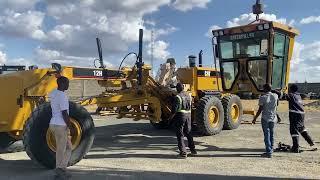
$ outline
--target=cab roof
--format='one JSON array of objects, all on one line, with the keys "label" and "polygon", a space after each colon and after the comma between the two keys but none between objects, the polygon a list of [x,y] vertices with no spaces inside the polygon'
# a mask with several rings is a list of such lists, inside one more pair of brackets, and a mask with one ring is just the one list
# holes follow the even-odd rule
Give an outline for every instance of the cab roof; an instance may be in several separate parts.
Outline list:
[{"label": "cab roof", "polygon": [[262,19],[257,20],[259,21],[255,21],[246,25],[239,26],[228,28],[212,30],[213,35],[215,31],[224,31],[224,34],[236,34],[246,32],[257,31],[257,29],[258,25],[269,24],[271,28],[277,29],[283,31],[284,31],[293,36],[299,35],[300,34],[298,30],[290,26],[280,23],[273,21],[269,21]]}]

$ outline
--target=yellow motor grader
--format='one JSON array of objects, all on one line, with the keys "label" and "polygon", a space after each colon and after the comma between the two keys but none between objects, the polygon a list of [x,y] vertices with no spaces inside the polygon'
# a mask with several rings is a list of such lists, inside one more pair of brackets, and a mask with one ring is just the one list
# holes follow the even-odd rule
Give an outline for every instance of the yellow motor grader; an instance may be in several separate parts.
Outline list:
[{"label": "yellow motor grader", "polygon": [[[170,88],[160,86],[149,74],[151,68],[143,63],[142,54],[143,30],[139,32],[139,54],[131,53],[137,55],[137,60],[133,68],[120,68],[116,70],[104,68],[100,41],[97,39],[99,54],[100,68],[89,68],[62,66],[58,64],[52,64],[52,68],[23,70],[12,73],[0,75],[0,97],[3,103],[0,104],[0,147],[5,148],[17,140],[22,140],[26,151],[30,158],[49,168],[55,168],[55,142],[54,137],[48,128],[51,117],[51,110],[48,95],[56,86],[56,79],[55,75],[59,74],[67,77],[71,80],[80,79],[94,79],[103,87],[119,87],[117,91],[108,92],[86,99],[78,103],[70,102],[71,131],[73,150],[69,165],[73,165],[82,159],[91,148],[94,138],[94,123],[92,117],[83,106],[93,104],[103,108],[118,107],[121,117],[131,117],[137,120],[142,119],[150,120],[151,124],[157,128],[164,128],[174,121],[168,118],[171,116],[171,99],[177,93]],[[286,25],[258,19],[254,22],[248,25],[212,31],[215,68],[202,67],[201,56],[199,66],[193,64],[189,67],[177,68],[176,75],[179,81],[183,83],[194,99],[192,110],[193,121],[201,134],[206,135],[213,135],[218,133],[223,129],[235,129],[240,125],[242,114],[249,112],[244,111],[239,97],[233,94],[240,92],[253,92],[257,94],[262,94],[262,84],[271,83],[273,88],[286,92],[288,84],[290,65],[294,41],[294,37],[298,34],[297,30]],[[254,7],[257,17],[262,11],[258,2]],[[219,60],[220,72],[216,67]]]}]

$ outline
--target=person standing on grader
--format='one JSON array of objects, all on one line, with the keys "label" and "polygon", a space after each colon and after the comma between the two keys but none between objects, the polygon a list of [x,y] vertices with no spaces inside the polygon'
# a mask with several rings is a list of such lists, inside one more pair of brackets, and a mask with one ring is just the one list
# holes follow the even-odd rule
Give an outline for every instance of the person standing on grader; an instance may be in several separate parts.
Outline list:
[{"label": "person standing on grader", "polygon": [[193,137],[191,134],[191,115],[192,99],[191,95],[184,91],[184,88],[182,83],[177,83],[176,88],[178,93],[175,98],[175,102],[173,104],[173,114],[172,116],[176,122],[176,134],[178,143],[178,147],[180,152],[178,156],[178,158],[187,158],[187,155],[186,148],[184,140],[184,136],[186,136],[188,141],[188,146],[191,152],[191,155],[195,155],[198,153],[195,149],[194,140],[193,142]]},{"label": "person standing on grader", "polygon": [[262,155],[263,157],[272,158],[273,149],[274,141],[274,130],[275,122],[277,122],[277,117],[276,113],[278,102],[278,95],[274,93],[271,92],[271,88],[272,89],[270,84],[265,84],[263,87],[264,91],[266,94],[260,97],[259,102],[259,107],[258,111],[253,120],[252,123],[255,124],[256,120],[262,112],[262,114],[261,121],[263,133],[264,133],[264,140],[266,152]]},{"label": "person standing on grader", "polygon": [[64,91],[68,89],[69,85],[69,79],[63,76],[57,77],[57,82],[58,88],[52,91],[49,95],[52,112],[52,117],[50,121],[50,127],[49,125],[50,131],[54,133],[56,144],[56,166],[55,171],[56,177],[63,178],[68,177],[72,176],[66,172],[66,169],[71,156],[72,146],[70,133],[70,129],[71,125],[70,126],[69,109],[69,101],[67,96]]}]

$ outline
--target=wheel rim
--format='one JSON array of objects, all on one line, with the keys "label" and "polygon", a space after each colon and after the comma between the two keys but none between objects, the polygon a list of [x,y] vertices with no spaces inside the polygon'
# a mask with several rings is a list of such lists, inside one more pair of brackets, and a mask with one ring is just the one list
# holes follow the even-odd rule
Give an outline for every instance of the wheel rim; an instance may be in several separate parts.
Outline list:
[{"label": "wheel rim", "polygon": [[217,107],[216,106],[212,106],[209,110],[208,116],[209,122],[211,127],[215,127],[219,125],[219,111]]},{"label": "wheel rim", "polygon": [[[80,143],[82,135],[82,130],[80,125],[75,119],[71,118],[70,119],[71,124],[70,135],[71,133],[72,150],[76,149]],[[56,152],[56,143],[55,138],[53,132],[49,129],[48,128],[46,135],[46,139],[48,147],[53,151]]]},{"label": "wheel rim", "polygon": [[233,122],[237,122],[239,120],[240,112],[239,106],[236,104],[232,104],[231,109],[231,118]]}]

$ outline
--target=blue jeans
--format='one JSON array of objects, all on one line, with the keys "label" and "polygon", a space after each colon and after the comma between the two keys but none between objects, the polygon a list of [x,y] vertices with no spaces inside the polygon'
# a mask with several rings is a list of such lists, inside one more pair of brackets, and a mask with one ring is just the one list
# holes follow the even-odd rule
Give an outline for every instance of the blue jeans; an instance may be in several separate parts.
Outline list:
[{"label": "blue jeans", "polygon": [[267,154],[272,154],[273,150],[274,140],[274,124],[276,123],[272,122],[267,122],[266,120],[262,120],[261,122],[264,135],[264,139],[266,151]]}]

